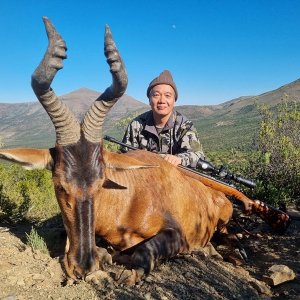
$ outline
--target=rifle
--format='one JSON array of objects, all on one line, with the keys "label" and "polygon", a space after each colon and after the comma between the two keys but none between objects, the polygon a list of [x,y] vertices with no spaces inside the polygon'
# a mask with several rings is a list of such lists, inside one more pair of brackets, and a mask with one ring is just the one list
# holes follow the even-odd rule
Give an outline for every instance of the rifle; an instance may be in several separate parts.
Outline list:
[{"label": "rifle", "polygon": [[[252,200],[232,185],[206,174],[200,172],[193,168],[189,168],[181,165],[177,166],[181,168],[185,175],[191,177],[216,190],[223,192],[226,196],[230,196],[240,201],[244,204],[245,210],[248,214],[254,213],[267,223],[277,232],[281,234],[285,232],[291,222],[291,218],[288,214],[265,203],[259,200]],[[255,187],[255,183],[251,180],[233,174],[226,171],[224,167],[217,168],[209,162],[201,159],[197,163],[197,167],[209,172],[222,178],[240,183],[251,188]],[[132,150],[141,150],[137,148],[123,143],[112,137],[105,135],[103,139],[117,144]]]},{"label": "rifle", "polygon": [[237,183],[242,184],[250,188],[254,188],[256,185],[254,181],[249,179],[247,179],[241,176],[238,176],[234,174],[227,171],[224,166],[217,168],[209,162],[204,160],[200,158],[198,161],[195,169],[201,169],[205,172],[209,172],[210,173],[214,176],[230,181],[234,181]]}]

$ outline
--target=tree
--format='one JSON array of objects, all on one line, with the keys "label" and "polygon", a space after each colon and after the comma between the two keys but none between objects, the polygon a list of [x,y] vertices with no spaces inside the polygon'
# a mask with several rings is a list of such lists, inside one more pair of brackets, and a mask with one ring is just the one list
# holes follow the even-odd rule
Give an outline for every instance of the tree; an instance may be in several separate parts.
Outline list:
[{"label": "tree", "polygon": [[258,153],[253,159],[250,166],[252,174],[256,177],[258,184],[256,191],[258,198],[265,198],[265,201],[275,204],[282,202],[288,203],[296,201],[300,203],[300,110],[299,102],[289,102],[285,99],[274,109],[264,106],[259,108],[262,119],[260,126],[259,138],[256,145]]}]

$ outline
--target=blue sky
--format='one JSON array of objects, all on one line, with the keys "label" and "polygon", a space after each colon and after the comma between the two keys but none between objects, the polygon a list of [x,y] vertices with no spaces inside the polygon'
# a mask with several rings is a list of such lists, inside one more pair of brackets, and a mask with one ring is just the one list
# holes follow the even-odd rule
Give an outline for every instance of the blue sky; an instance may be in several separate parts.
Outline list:
[{"label": "blue sky", "polygon": [[54,0],[1,0],[0,27],[0,64],[1,68],[0,85],[0,102],[15,102],[36,101],[30,85],[31,74],[42,58],[47,46],[47,38],[41,16],[48,16],[66,41],[68,48],[68,58],[64,64],[64,69],[58,73],[52,85],[58,95],[62,95],[82,87],[102,91],[112,83],[103,52],[103,36],[105,24],[109,24],[118,47],[125,63],[129,78],[127,94],[147,104],[146,90],[150,81],[165,69],[169,69],[172,73],[179,92],[179,105],[190,104],[200,105],[217,104],[241,96],[260,94],[300,78],[300,1],[294,0],[277,1],[273,0],[232,1],[172,0],[147,1],[143,0],[88,1]]}]

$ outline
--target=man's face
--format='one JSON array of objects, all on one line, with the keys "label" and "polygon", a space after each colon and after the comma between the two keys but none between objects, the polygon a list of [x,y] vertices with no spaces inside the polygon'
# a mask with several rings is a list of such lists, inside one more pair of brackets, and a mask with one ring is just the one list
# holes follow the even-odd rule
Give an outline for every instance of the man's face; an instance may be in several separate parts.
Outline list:
[{"label": "man's face", "polygon": [[150,97],[149,100],[151,108],[154,114],[161,117],[170,115],[172,113],[175,103],[175,93],[173,89],[170,85],[162,84],[153,87],[150,93]]}]

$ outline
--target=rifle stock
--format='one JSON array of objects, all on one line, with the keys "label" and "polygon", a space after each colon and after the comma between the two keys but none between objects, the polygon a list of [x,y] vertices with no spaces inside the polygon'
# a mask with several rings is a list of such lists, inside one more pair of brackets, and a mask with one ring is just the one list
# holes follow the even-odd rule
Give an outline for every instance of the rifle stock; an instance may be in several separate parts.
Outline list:
[{"label": "rifle stock", "polygon": [[227,184],[215,179],[211,177],[197,172],[185,167],[181,166],[179,167],[184,170],[185,174],[198,180],[205,185],[222,192],[227,196],[231,196],[240,201],[243,202],[246,212],[255,214],[258,216],[273,228],[276,232],[280,233],[284,233],[288,227],[291,221],[291,219],[288,214],[265,203],[259,200],[253,200],[249,198],[244,194],[235,188]]}]

